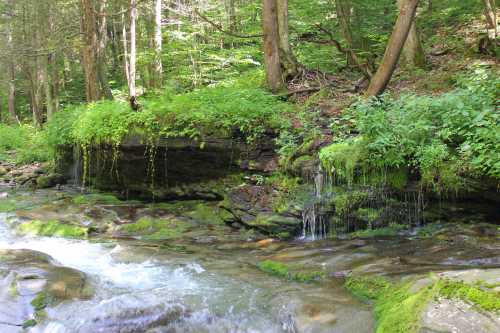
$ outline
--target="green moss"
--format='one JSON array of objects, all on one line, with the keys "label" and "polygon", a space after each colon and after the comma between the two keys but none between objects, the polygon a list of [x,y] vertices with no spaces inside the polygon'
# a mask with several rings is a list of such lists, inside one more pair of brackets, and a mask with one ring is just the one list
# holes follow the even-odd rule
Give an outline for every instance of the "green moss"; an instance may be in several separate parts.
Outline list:
[{"label": "green moss", "polygon": [[376,333],[405,333],[418,332],[421,315],[430,301],[439,297],[444,297],[454,299],[460,299],[476,306],[481,310],[493,312],[500,311],[500,293],[489,289],[480,283],[471,285],[460,281],[454,281],[446,279],[437,279],[429,285],[412,292],[413,281],[400,284],[394,284],[382,277],[368,277],[350,277],[346,280],[345,287],[357,297],[374,302],[377,325]]},{"label": "green moss", "polygon": [[368,221],[370,224],[380,218],[381,214],[381,209],[369,208],[360,208],[356,211],[355,215],[359,218],[363,220]]},{"label": "green moss", "polygon": [[34,307],[35,311],[39,311],[44,309],[50,304],[51,300],[50,296],[45,292],[41,292],[31,301],[31,305]]},{"label": "green moss", "polygon": [[426,306],[436,292],[431,288],[424,288],[415,293],[410,293],[409,290],[411,283],[407,283],[402,285],[396,285],[381,277],[349,277],[345,285],[347,289],[360,298],[370,300],[374,302],[377,321],[376,333],[405,333],[418,332],[420,317]]},{"label": "green moss", "polygon": [[7,199],[0,199],[0,212],[11,212],[16,210],[17,208],[16,202],[15,200]]},{"label": "green moss", "polygon": [[480,284],[471,285],[460,281],[445,280],[441,280],[438,282],[440,293],[440,295],[449,298],[458,298],[471,303],[483,310],[488,311],[500,311],[500,292],[496,292],[488,289]]},{"label": "green moss", "polygon": [[365,153],[365,149],[360,136],[358,138],[344,142],[339,143],[335,143],[322,149],[319,155],[321,161],[324,168],[338,179],[346,182],[350,185],[354,182],[356,170],[362,160]]},{"label": "green moss", "polygon": [[60,222],[55,220],[47,221],[34,220],[21,224],[18,228],[19,232],[23,234],[28,234],[42,236],[69,238],[76,238],[80,239],[88,237],[88,229],[84,227],[60,223]]},{"label": "green moss", "polygon": [[326,275],[324,271],[293,271],[294,267],[286,264],[270,260],[265,260],[258,263],[258,266],[260,270],[269,274],[283,278],[299,282],[308,283],[324,279]]},{"label": "green moss", "polygon": [[350,234],[351,239],[352,238],[367,238],[382,237],[393,236],[397,235],[398,232],[407,228],[406,226],[398,224],[394,224],[387,227],[373,229],[369,229],[357,231]]},{"label": "green moss", "polygon": [[115,196],[111,194],[102,193],[92,193],[94,194],[80,195],[73,198],[73,202],[76,204],[118,204],[122,202]]},{"label": "green moss", "polygon": [[335,206],[335,210],[338,215],[345,216],[350,212],[356,207],[360,205],[368,199],[369,193],[365,191],[360,191],[354,190],[356,191],[351,191],[342,193],[338,193],[333,199],[333,203]]},{"label": "green moss", "polygon": [[384,278],[380,277],[349,277],[346,281],[345,286],[351,293],[360,298],[369,300],[373,300],[378,299],[382,295],[388,292],[392,288],[392,284]]},{"label": "green moss", "polygon": [[39,176],[36,180],[37,187],[40,188],[47,188],[51,187],[52,181],[50,177],[46,176]]},{"label": "green moss", "polygon": [[120,227],[120,231],[124,232],[131,235],[141,236],[143,239],[150,240],[158,240],[178,238],[185,232],[186,232],[190,225],[186,222],[173,219],[159,219],[143,218],[135,223],[124,225]]},{"label": "green moss", "polygon": [[23,329],[27,329],[33,327],[37,325],[37,321],[34,319],[29,319],[27,320],[22,323],[22,327]]}]

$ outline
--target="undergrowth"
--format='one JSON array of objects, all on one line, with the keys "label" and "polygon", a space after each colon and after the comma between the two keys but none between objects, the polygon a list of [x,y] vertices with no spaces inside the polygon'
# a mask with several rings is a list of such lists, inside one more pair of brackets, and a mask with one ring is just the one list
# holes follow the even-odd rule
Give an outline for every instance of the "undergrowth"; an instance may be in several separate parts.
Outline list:
[{"label": "undergrowth", "polygon": [[353,107],[351,111],[356,123],[356,129],[361,134],[355,138],[344,139],[325,148],[320,153],[320,158],[328,171],[347,183],[362,180],[367,173],[377,169],[381,173],[407,168],[420,176],[422,186],[429,188],[436,192],[458,191],[466,186],[466,179],[485,176],[500,179],[500,116],[498,112],[497,97],[500,80],[485,68],[478,68],[473,74],[459,79],[459,85],[454,91],[437,96],[405,95],[396,100],[386,96],[380,99],[360,102]]}]

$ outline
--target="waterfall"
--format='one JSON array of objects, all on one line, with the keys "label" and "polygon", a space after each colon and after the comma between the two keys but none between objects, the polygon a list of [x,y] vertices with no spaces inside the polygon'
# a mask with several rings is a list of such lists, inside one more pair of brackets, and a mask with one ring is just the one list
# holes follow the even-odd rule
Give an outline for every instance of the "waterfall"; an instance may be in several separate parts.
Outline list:
[{"label": "waterfall", "polygon": [[332,234],[349,232],[366,229],[373,229],[395,225],[418,226],[424,224],[424,215],[425,201],[422,189],[418,187],[413,189],[399,190],[390,189],[383,183],[378,185],[358,184],[349,186],[339,183],[319,166],[317,170],[309,179],[314,188],[313,192],[309,201],[305,203],[302,213],[302,234],[301,239],[308,240],[318,240],[326,238]]}]

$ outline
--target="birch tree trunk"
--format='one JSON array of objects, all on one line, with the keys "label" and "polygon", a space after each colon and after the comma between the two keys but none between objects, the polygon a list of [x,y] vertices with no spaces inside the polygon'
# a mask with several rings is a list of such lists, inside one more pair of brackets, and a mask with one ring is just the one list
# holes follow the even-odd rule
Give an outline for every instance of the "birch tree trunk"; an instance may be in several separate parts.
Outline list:
[{"label": "birch tree trunk", "polygon": [[155,36],[154,40],[155,54],[155,61],[154,65],[155,75],[155,87],[160,88],[163,80],[162,51],[162,0],[155,0]]},{"label": "birch tree trunk", "polygon": [[376,96],[381,94],[386,88],[390,80],[399,60],[404,44],[406,40],[415,16],[419,0],[409,0],[400,10],[400,12],[389,41],[382,61],[376,73],[373,77],[366,93],[366,96]]}]

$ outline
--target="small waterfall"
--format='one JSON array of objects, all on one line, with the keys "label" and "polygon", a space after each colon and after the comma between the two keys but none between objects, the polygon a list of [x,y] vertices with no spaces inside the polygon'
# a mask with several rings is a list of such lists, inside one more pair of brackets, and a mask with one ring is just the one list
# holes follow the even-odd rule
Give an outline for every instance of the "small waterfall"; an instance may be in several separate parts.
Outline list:
[{"label": "small waterfall", "polygon": [[[334,175],[330,175],[319,166],[316,171],[310,178],[310,182],[314,185],[314,195],[311,196],[311,200],[305,204],[302,214],[303,227],[301,239],[310,240],[318,240],[326,238],[331,234],[339,234],[366,229],[374,229],[394,225],[421,226],[424,222],[424,210],[426,205],[423,193],[420,188],[399,191],[390,189],[383,184],[377,185],[358,184],[347,186],[336,181]],[[360,216],[362,211],[365,216]]]},{"label": "small waterfall", "polygon": [[315,194],[312,202],[307,204],[304,208],[302,214],[303,226],[302,239],[315,240],[327,238],[329,231],[327,218],[324,215],[322,210],[323,204],[323,196],[325,193],[324,189],[326,176],[323,171],[321,165],[320,165],[313,178],[315,189],[314,187]]},{"label": "small waterfall", "polygon": [[82,186],[83,169],[82,152],[79,146],[75,145],[72,150],[73,154],[73,164],[71,168],[71,175],[73,183],[77,186]]}]

